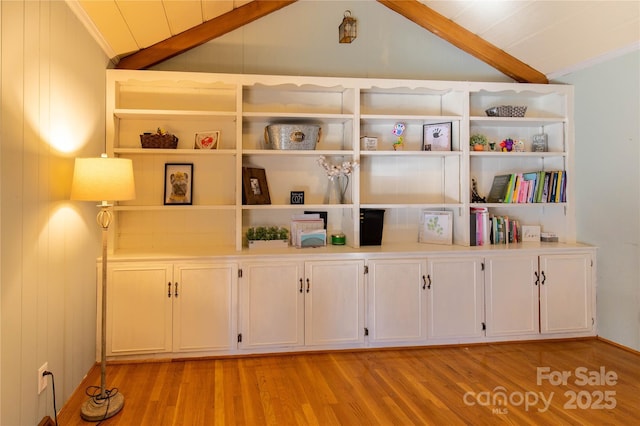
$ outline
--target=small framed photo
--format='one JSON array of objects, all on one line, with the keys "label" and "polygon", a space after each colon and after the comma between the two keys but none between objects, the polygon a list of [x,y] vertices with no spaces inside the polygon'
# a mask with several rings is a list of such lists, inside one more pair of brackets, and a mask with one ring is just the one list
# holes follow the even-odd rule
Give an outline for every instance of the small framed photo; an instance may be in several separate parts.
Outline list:
[{"label": "small framed photo", "polygon": [[295,205],[303,205],[305,200],[305,196],[304,191],[291,191],[290,194],[290,204]]},{"label": "small framed photo", "polygon": [[218,149],[220,145],[220,139],[221,133],[218,129],[213,131],[199,132],[195,134],[195,138],[194,149]]},{"label": "small framed photo", "polygon": [[522,242],[540,242],[540,237],[541,231],[540,226],[523,225],[521,229],[522,229]]},{"label": "small framed photo", "polygon": [[271,204],[268,186],[267,183],[265,169],[248,167],[243,167],[242,171],[243,189],[243,204],[250,205]]},{"label": "small framed photo", "polygon": [[548,137],[546,133],[543,133],[539,134],[533,135],[532,140],[532,151],[535,152],[547,152],[548,150]]},{"label": "small framed photo", "polygon": [[452,147],[452,122],[447,122],[443,123],[439,123],[427,124],[423,126],[423,142],[422,151],[451,151]]},{"label": "small framed photo", "polygon": [[432,211],[426,210],[421,213],[420,223],[419,240],[420,243],[440,244],[446,244],[451,245],[453,242],[452,238],[453,220],[453,214],[449,211]]},{"label": "small framed photo", "polygon": [[164,205],[192,205],[193,174],[193,163],[165,163],[165,170],[164,195]]}]

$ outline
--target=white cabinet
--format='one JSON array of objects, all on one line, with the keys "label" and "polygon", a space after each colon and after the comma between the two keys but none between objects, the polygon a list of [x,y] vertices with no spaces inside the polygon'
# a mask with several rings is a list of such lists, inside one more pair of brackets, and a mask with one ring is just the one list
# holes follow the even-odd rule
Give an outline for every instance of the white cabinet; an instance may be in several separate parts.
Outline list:
[{"label": "white cabinet", "polygon": [[467,257],[455,257],[429,258],[427,266],[427,280],[428,302],[427,333],[429,339],[449,339],[478,338],[484,335],[483,327],[484,315],[484,278],[482,270],[482,258],[469,256]]},{"label": "white cabinet", "polygon": [[368,305],[367,326],[369,333],[369,342],[373,345],[381,345],[394,343],[415,344],[426,342],[427,312],[426,308],[427,300],[426,258],[395,259],[375,259],[367,262],[368,270],[367,277],[368,281],[367,290]]},{"label": "white cabinet", "polygon": [[304,345],[304,263],[292,261],[272,261],[268,262],[248,262],[241,265],[242,275],[239,287],[239,312],[240,316],[239,329],[241,336],[239,347],[245,349],[268,347],[296,347]]},{"label": "white cabinet", "polygon": [[364,341],[364,262],[360,260],[337,261],[277,262],[248,262],[242,265],[242,277],[240,285],[240,348],[245,349],[308,346],[332,346],[357,345]]},{"label": "white cabinet", "polygon": [[534,334],[550,334],[591,332],[594,326],[592,284],[592,256],[587,253],[569,253],[548,255],[512,255],[486,258],[486,278],[487,336],[520,336]]},{"label": "white cabinet", "polygon": [[236,328],[234,317],[236,300],[237,268],[236,264],[192,264],[144,263],[109,264],[109,272],[107,311],[107,356],[120,355],[229,350],[235,342],[233,332]]},{"label": "white cabinet", "polygon": [[486,313],[486,335],[491,337],[496,336],[515,336],[539,333],[539,308],[538,255],[512,255],[505,256],[489,257],[485,259]]},{"label": "white cabinet", "polygon": [[589,331],[593,329],[594,323],[593,312],[592,275],[592,259],[590,255],[584,254],[556,254],[540,256],[540,331],[544,334]]}]

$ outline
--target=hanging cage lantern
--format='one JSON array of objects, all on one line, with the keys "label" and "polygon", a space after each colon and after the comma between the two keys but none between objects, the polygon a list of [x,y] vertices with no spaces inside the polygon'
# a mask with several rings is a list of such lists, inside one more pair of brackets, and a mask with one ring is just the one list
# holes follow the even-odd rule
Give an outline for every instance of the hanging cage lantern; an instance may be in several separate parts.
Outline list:
[{"label": "hanging cage lantern", "polygon": [[351,10],[345,10],[344,15],[342,22],[339,27],[339,43],[351,43],[357,36],[357,20],[351,16]]}]

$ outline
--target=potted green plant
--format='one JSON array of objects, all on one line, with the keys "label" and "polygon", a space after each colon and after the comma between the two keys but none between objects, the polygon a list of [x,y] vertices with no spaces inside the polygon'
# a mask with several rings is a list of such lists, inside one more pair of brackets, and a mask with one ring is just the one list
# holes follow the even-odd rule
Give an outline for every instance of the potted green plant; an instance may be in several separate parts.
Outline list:
[{"label": "potted green plant", "polygon": [[260,226],[256,227],[251,227],[247,229],[246,236],[248,242],[248,246],[250,249],[261,248],[280,248],[288,246],[289,231],[286,227],[269,226],[271,227]]},{"label": "potted green plant", "polygon": [[483,148],[488,144],[488,140],[487,137],[481,134],[473,134],[470,139],[470,145],[473,150],[478,151],[482,151],[486,148]]}]

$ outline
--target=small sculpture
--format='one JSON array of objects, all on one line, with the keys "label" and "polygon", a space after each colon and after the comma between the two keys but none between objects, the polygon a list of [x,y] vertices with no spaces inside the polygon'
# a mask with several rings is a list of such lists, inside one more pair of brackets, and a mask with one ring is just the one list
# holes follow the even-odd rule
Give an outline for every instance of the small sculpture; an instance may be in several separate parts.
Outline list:
[{"label": "small sculpture", "polygon": [[404,131],[406,128],[406,124],[402,122],[398,122],[394,124],[393,134],[397,136],[397,140],[394,142],[393,147],[394,150],[402,150],[403,146],[404,139],[403,135]]},{"label": "small sculpture", "polygon": [[475,179],[476,178],[472,178],[472,197],[471,202],[474,203],[486,203],[486,198],[479,195],[477,188],[477,183]]}]

